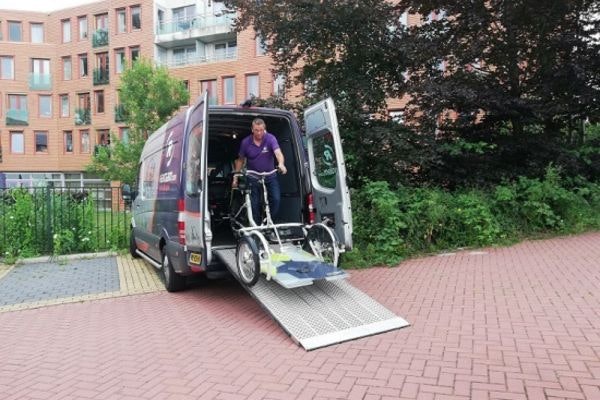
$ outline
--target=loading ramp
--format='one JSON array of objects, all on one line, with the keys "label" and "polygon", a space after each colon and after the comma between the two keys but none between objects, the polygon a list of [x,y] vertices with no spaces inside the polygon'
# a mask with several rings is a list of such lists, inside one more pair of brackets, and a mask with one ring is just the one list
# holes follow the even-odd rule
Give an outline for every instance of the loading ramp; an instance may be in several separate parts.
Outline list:
[{"label": "loading ramp", "polygon": [[[251,287],[242,285],[297,343],[307,350],[311,350],[346,341],[406,327],[410,324],[361,291],[351,285],[345,280],[317,281],[311,285],[288,289],[273,281],[267,281],[263,275],[255,285]],[[234,277],[239,277],[236,265],[235,248],[225,249],[213,249],[213,253],[225,264]]]}]

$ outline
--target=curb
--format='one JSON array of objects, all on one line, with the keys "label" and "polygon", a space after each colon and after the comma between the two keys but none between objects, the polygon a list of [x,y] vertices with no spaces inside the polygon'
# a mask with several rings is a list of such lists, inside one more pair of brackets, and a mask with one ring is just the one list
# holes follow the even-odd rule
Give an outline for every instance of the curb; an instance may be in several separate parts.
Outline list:
[{"label": "curb", "polygon": [[[118,256],[118,252],[114,251],[104,251],[106,252],[84,253],[73,254],[63,255],[55,255],[35,257],[22,259],[18,259],[13,265],[14,266],[27,264],[31,264],[53,262],[58,262],[66,260],[92,259],[97,258],[107,257],[114,256]],[[0,259],[0,264],[4,264],[3,263]]]}]

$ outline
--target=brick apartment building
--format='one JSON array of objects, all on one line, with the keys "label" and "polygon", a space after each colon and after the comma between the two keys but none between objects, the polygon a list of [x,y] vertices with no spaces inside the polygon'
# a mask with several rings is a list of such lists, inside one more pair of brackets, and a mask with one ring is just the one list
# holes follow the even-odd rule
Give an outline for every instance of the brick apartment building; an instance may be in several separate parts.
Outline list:
[{"label": "brick apartment building", "polygon": [[[118,97],[119,76],[127,64],[139,57],[144,57],[168,68],[171,74],[185,81],[189,89],[191,102],[208,89],[211,104],[240,104],[252,94],[263,97],[282,93],[283,81],[271,73],[272,63],[252,30],[236,33],[231,30],[232,15],[220,0],[102,0],[97,2],[48,13],[0,10],[0,186],[34,186],[50,182],[57,186],[81,187],[99,184],[103,181],[89,176],[83,172],[97,146],[109,145],[110,132],[126,139],[129,130],[124,123]],[[404,101],[390,100],[390,115],[397,115]],[[296,88],[293,95],[301,95]]]},{"label": "brick apartment building", "polygon": [[36,186],[50,181],[56,186],[82,187],[102,182],[83,173],[97,146],[109,145],[110,132],[126,139],[129,130],[123,121],[118,96],[120,75],[126,65],[141,56],[169,68],[171,74],[184,80],[188,86],[192,103],[203,90],[208,90],[212,104],[239,104],[252,94],[267,97],[283,89],[281,83],[271,72],[271,61],[251,30],[237,34],[231,31],[231,22],[234,16],[225,9],[223,2],[211,0],[105,0],[48,13],[0,10],[0,186]]}]

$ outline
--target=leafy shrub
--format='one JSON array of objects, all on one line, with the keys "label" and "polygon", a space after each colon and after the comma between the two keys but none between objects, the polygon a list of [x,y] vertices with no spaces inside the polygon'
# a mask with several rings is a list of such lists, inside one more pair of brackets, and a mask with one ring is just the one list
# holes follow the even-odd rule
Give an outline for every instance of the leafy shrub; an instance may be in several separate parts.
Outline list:
[{"label": "leafy shrub", "polygon": [[344,255],[344,264],[352,266],[379,265],[395,265],[404,257],[425,253],[462,247],[485,246],[502,244],[532,235],[552,233],[578,232],[588,229],[600,228],[600,184],[580,178],[563,179],[558,168],[548,166],[543,180],[521,177],[513,182],[506,182],[488,190],[462,190],[451,192],[436,188],[430,189],[401,187],[394,192],[386,182],[367,182],[363,187],[354,190],[352,195],[354,232],[354,250]]}]

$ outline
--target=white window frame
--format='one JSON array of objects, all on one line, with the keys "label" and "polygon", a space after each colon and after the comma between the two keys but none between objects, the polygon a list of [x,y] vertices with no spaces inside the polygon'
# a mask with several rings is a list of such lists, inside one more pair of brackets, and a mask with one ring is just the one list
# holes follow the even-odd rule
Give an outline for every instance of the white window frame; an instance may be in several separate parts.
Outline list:
[{"label": "white window frame", "polygon": [[236,100],[235,91],[235,77],[233,76],[223,77],[223,104],[235,104]]},{"label": "white window frame", "polygon": [[[30,23],[30,27],[31,43],[44,43],[44,24],[42,23]],[[37,31],[36,28],[40,28],[40,31]],[[36,37],[36,36],[40,36],[41,37]]]}]

